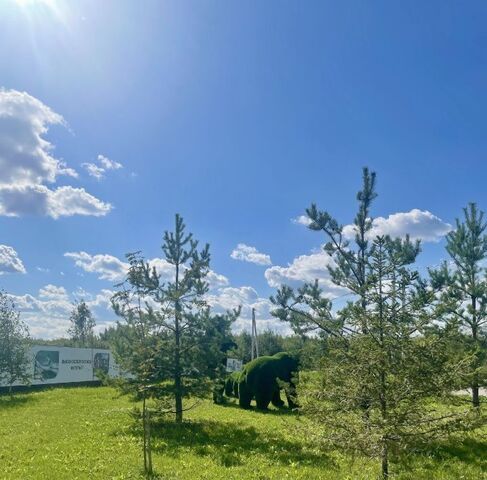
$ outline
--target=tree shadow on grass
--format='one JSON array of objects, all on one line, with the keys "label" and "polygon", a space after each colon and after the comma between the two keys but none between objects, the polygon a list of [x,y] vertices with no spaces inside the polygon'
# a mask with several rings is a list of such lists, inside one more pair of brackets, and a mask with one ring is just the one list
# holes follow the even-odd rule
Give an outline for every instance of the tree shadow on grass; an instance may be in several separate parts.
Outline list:
[{"label": "tree shadow on grass", "polygon": [[449,461],[457,461],[476,468],[483,470],[487,469],[487,435],[482,438],[475,438],[469,437],[463,438],[456,438],[441,442],[433,442],[425,447],[421,450],[412,454],[402,456],[397,459],[398,464],[409,467],[411,458],[418,460],[425,458],[433,460],[433,463],[428,463],[422,468],[431,469],[436,469],[435,464],[442,464]]},{"label": "tree shadow on grass", "polygon": [[6,409],[20,407],[24,405],[32,403],[38,400],[37,398],[27,393],[17,393],[12,397],[7,393],[0,393],[0,410],[4,410]]},{"label": "tree shadow on grass", "polygon": [[466,438],[442,443],[435,446],[436,447],[432,453],[432,456],[440,461],[448,460],[449,459],[456,460],[476,466],[480,467],[487,468],[487,436],[482,439],[468,437]]},{"label": "tree shadow on grass", "polygon": [[[252,456],[259,454],[267,457],[270,463],[279,463],[287,465],[294,463],[305,465],[319,466],[330,469],[336,467],[333,460],[322,453],[314,452],[308,449],[298,440],[292,440],[284,438],[276,431],[261,432],[251,426],[244,426],[238,423],[220,422],[212,420],[198,421],[185,421],[181,425],[169,420],[154,423],[151,429],[153,442],[153,451],[177,457],[186,453],[189,448],[196,455],[213,457],[217,463],[226,467],[242,465],[251,461]],[[133,433],[139,436],[143,435],[140,428],[134,426]]]},{"label": "tree shadow on grass", "polygon": [[251,405],[251,409],[243,409],[239,406],[238,401],[233,400],[227,400],[225,403],[217,405],[220,407],[232,409],[236,409],[242,411],[254,412],[259,413],[266,415],[287,416],[297,416],[297,412],[287,406],[279,407],[270,406],[268,410],[263,410],[257,409],[255,405]]}]

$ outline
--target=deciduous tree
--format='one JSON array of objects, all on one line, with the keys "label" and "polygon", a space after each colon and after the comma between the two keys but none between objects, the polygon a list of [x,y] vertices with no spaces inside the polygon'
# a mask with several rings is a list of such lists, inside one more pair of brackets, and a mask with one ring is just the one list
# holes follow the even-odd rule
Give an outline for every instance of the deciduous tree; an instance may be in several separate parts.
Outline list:
[{"label": "deciduous tree", "polygon": [[94,333],[94,328],[96,323],[91,311],[85,301],[81,300],[73,305],[73,309],[70,316],[70,321],[71,325],[68,331],[68,333],[75,344],[84,347],[90,347],[93,345]]},{"label": "deciduous tree", "polygon": [[0,291],[0,384],[8,385],[10,394],[12,394],[12,385],[17,382],[26,383],[30,380],[30,375],[28,369],[29,362],[28,351],[29,332],[26,324],[22,321],[13,301],[4,291]]}]

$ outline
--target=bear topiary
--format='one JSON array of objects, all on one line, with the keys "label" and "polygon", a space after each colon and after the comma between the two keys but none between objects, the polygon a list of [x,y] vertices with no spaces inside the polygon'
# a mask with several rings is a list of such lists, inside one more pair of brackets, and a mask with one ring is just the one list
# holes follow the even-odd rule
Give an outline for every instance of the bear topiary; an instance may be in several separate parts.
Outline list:
[{"label": "bear topiary", "polygon": [[[294,385],[292,381],[293,375],[298,371],[298,360],[291,355],[285,352],[281,352],[272,356],[266,356],[260,357],[248,363],[244,366],[239,378],[238,384],[239,390],[239,405],[243,408],[250,408],[251,400],[255,398],[258,409],[266,410],[270,402],[277,407],[281,407],[284,403],[280,397],[280,388],[278,380],[289,383],[291,388],[294,389]],[[294,408],[296,405],[286,391],[287,402],[290,408]]]},{"label": "bear topiary", "polygon": [[241,372],[233,372],[226,378],[225,382],[225,386],[224,390],[227,397],[233,397],[238,398],[238,383],[239,377]]}]

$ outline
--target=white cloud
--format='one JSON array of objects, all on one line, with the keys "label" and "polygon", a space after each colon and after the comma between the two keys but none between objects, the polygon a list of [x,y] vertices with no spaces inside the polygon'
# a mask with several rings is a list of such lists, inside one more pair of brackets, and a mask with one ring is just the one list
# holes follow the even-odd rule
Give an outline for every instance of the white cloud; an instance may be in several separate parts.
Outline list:
[{"label": "white cloud", "polygon": [[105,216],[113,207],[109,204],[101,201],[87,192],[82,188],[74,188],[70,186],[65,186],[52,190],[42,185],[27,185],[23,186],[13,185],[12,186],[0,187],[0,215],[12,217],[17,217],[27,215],[46,215],[56,219],[62,216],[84,215],[85,216]]},{"label": "white cloud", "polygon": [[83,163],[81,167],[85,168],[89,175],[99,180],[103,179],[106,172],[110,170],[117,170],[123,168],[123,165],[120,163],[112,160],[103,155],[99,154],[97,158],[99,164],[91,163]]},{"label": "white cloud", "polygon": [[48,284],[39,290],[39,298],[46,300],[55,300],[59,301],[68,300],[68,295],[66,289],[60,285],[59,287],[51,284]]},{"label": "white cloud", "polygon": [[168,262],[164,259],[155,257],[155,258],[147,260],[150,266],[155,268],[157,273],[159,274],[163,282],[172,280],[175,276],[175,270],[173,265]]},{"label": "white cloud", "polygon": [[[73,259],[76,266],[87,272],[98,274],[99,279],[115,282],[123,281],[130,265],[117,257],[107,254],[100,254],[92,255],[86,252],[80,252],[68,252],[64,254],[65,257]],[[174,266],[164,259],[156,257],[148,260],[149,264],[156,269],[163,282],[173,280],[175,273]],[[206,279],[208,281],[210,289],[220,288],[229,284],[228,279],[222,275],[210,270]]]},{"label": "white cloud", "polygon": [[25,274],[26,270],[22,261],[19,257],[18,254],[12,247],[4,245],[0,245],[0,275],[8,273],[21,273]]},{"label": "white cloud", "polygon": [[228,278],[221,274],[216,273],[212,270],[210,270],[207,275],[206,280],[207,281],[209,285],[209,289],[211,290],[227,286],[229,285],[229,281]]},{"label": "white cloud", "polygon": [[[426,210],[413,209],[408,212],[401,212],[389,215],[387,218],[382,217],[378,217],[373,220],[373,226],[368,235],[369,238],[374,238],[379,235],[404,238],[408,233],[413,241],[417,239],[427,242],[439,242],[453,227],[430,212]],[[348,225],[344,227],[344,235],[349,238],[353,238],[355,234],[355,230],[353,225]]]},{"label": "white cloud", "polygon": [[292,223],[303,225],[308,227],[311,222],[311,221],[307,215],[301,215],[297,217],[292,219],[291,218]]},{"label": "white cloud", "polygon": [[120,163],[112,160],[103,155],[99,154],[97,158],[99,162],[105,170],[117,170],[123,168],[123,165]]},{"label": "white cloud", "polygon": [[75,265],[87,272],[98,274],[98,278],[115,282],[122,281],[129,267],[128,263],[122,261],[116,257],[106,254],[102,254],[92,255],[82,251],[80,252],[68,252],[64,254],[65,257],[73,259],[75,261]]},{"label": "white cloud", "polygon": [[275,289],[284,284],[294,287],[300,286],[306,282],[311,282],[318,280],[321,288],[328,297],[333,298],[346,292],[346,290],[335,285],[331,280],[328,270],[328,266],[333,266],[333,261],[330,256],[323,251],[312,253],[313,254],[297,256],[288,266],[275,266],[268,268],[265,272],[265,276],[269,285]]},{"label": "white cloud", "polygon": [[44,138],[51,125],[65,125],[63,117],[53,111],[39,100],[26,93],[13,90],[0,90],[0,215],[11,216],[32,215],[46,215],[55,218],[74,215],[105,215],[112,209],[111,205],[96,198],[81,188],[65,186],[52,189],[45,185],[56,182],[58,176],[78,177],[77,172],[52,155],[54,146]]},{"label": "white cloud", "polygon": [[207,301],[212,306],[221,309],[221,311],[231,310],[236,308],[240,305],[250,306],[259,299],[258,295],[255,289],[249,286],[244,286],[242,287],[228,287],[220,289],[217,293],[208,296]]},{"label": "white cloud", "polygon": [[105,170],[102,168],[93,163],[84,163],[83,162],[82,167],[86,169],[89,175],[97,179],[97,180],[101,180],[104,176]]},{"label": "white cloud", "polygon": [[267,330],[271,330],[283,334],[289,334],[290,330],[288,325],[272,316],[269,312],[274,308],[269,299],[260,297],[255,289],[249,286],[243,286],[239,287],[228,287],[222,288],[207,296],[207,301],[214,313],[222,313],[242,306],[241,314],[233,326],[234,332],[246,331],[250,331],[251,327],[252,309],[255,309],[258,333]]},{"label": "white cloud", "polygon": [[261,265],[270,265],[272,264],[270,256],[266,254],[259,252],[255,247],[240,243],[231,253],[231,258],[237,260],[244,261]]},{"label": "white cloud", "polygon": [[[73,302],[80,299],[81,289],[69,294],[63,286],[57,286],[49,284],[41,288],[37,295],[26,294],[22,295],[10,295],[21,314],[22,319],[29,325],[31,335],[36,338],[56,338],[65,337],[70,326],[69,318],[73,308]],[[82,290],[83,298],[93,313],[97,324],[95,330],[99,332],[116,321],[116,317],[111,308],[110,299],[114,292],[110,290],[104,289],[94,295]]]}]

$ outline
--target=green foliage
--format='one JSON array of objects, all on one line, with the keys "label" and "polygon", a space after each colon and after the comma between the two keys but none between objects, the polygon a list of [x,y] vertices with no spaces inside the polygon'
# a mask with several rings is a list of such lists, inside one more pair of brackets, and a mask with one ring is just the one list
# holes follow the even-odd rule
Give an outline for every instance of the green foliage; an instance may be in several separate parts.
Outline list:
[{"label": "green foliage", "polygon": [[[259,347],[259,353],[263,356],[271,356],[279,352],[284,350],[285,337],[282,336],[270,330],[267,330],[257,334],[257,339]],[[242,360],[245,364],[251,360],[251,335],[247,332],[244,331],[234,336],[234,347],[229,351],[229,356]]]},{"label": "green foliage", "polygon": [[238,398],[238,390],[239,380],[241,373],[242,372],[233,372],[225,378],[224,388],[224,392],[227,397],[231,397]]},{"label": "green foliage", "polygon": [[240,360],[244,363],[250,362],[251,358],[251,336],[248,332],[244,331],[233,336],[235,345],[230,350],[227,355],[231,358],[236,358]]},{"label": "green foliage", "polygon": [[[284,405],[279,394],[280,386],[278,380],[284,382],[294,388],[293,377],[297,374],[298,364],[297,360],[286,352],[281,352],[271,356],[262,356],[246,364],[240,373],[238,379],[238,387],[239,405],[243,408],[249,408],[251,401],[255,398],[256,404],[258,409],[265,410],[271,402],[278,407]],[[286,392],[289,405],[292,409],[295,405],[291,396]]]},{"label": "green foliage", "polygon": [[461,409],[447,415],[431,406],[431,397],[455,402],[450,393],[466,369],[466,360],[449,356],[449,337],[446,332],[434,332],[436,290],[428,285],[412,267],[420,250],[420,242],[413,242],[407,237],[403,240],[380,236],[369,238],[372,225],[370,207],[375,196],[375,175],[364,168],[362,189],[358,194],[359,207],[354,223],[354,245],[344,237],[342,226],[326,211],[319,211],[314,204],[307,210],[311,229],[324,232],[327,240],[324,248],[333,261],[329,269],[330,277],[336,286],[345,288],[352,294],[349,302],[336,313],[317,281],[306,284],[296,290],[283,286],[271,300],[276,307],[274,315],[290,324],[296,333],[317,333],[325,340],[327,351],[315,381],[302,383],[299,394],[303,413],[310,415],[326,433],[321,438],[330,444],[381,458],[383,479],[389,477],[389,460],[428,437],[447,435],[457,428],[472,428],[483,421],[482,415]]},{"label": "green foliage", "polygon": [[29,334],[27,325],[22,321],[13,301],[5,292],[0,291],[0,385],[5,385],[9,386],[10,393],[12,393],[12,385],[16,382],[27,383],[31,380],[27,369],[29,362],[28,354]]},{"label": "green foliage", "polygon": [[472,404],[476,407],[480,406],[479,388],[487,379],[485,372],[486,357],[487,295],[487,280],[485,266],[485,262],[487,258],[487,237],[486,232],[487,224],[484,220],[484,212],[478,210],[476,204],[471,203],[464,210],[464,221],[456,220],[456,228],[447,234],[447,242],[446,249],[453,264],[450,268],[446,262],[438,269],[429,271],[435,286],[442,289],[441,301],[437,309],[437,315],[447,322],[447,327],[452,333],[456,331],[458,339],[463,340],[463,349],[471,358],[469,373],[466,380],[472,391]]},{"label": "green foliage", "polygon": [[[312,369],[318,365],[326,349],[325,343],[319,338],[308,337],[303,335],[294,335],[284,336],[269,330],[257,334],[257,339],[259,347],[259,353],[263,356],[271,356],[278,352],[285,351],[290,353],[298,358],[303,368]],[[234,358],[241,360],[245,363],[251,361],[251,335],[245,331],[238,334],[234,334],[233,338],[235,346],[228,351],[228,356]]]},{"label": "green foliage", "polygon": [[174,413],[177,422],[183,421],[182,398],[204,396],[212,389],[211,380],[223,379],[225,352],[231,342],[230,327],[239,314],[239,310],[222,315],[212,315],[204,300],[204,296],[208,289],[206,277],[209,271],[209,245],[198,251],[198,243],[191,234],[185,234],[185,226],[180,216],[176,215],[175,232],[165,232],[162,248],[166,260],[173,268],[173,277],[163,282],[156,270],[147,263],[139,252],[127,255],[130,266],[126,280],[119,286],[120,290],[113,296],[112,303],[115,311],[123,320],[114,338],[113,347],[123,369],[133,374],[133,378],[124,384],[135,394],[136,399],[151,397],[159,399],[159,410]]}]

